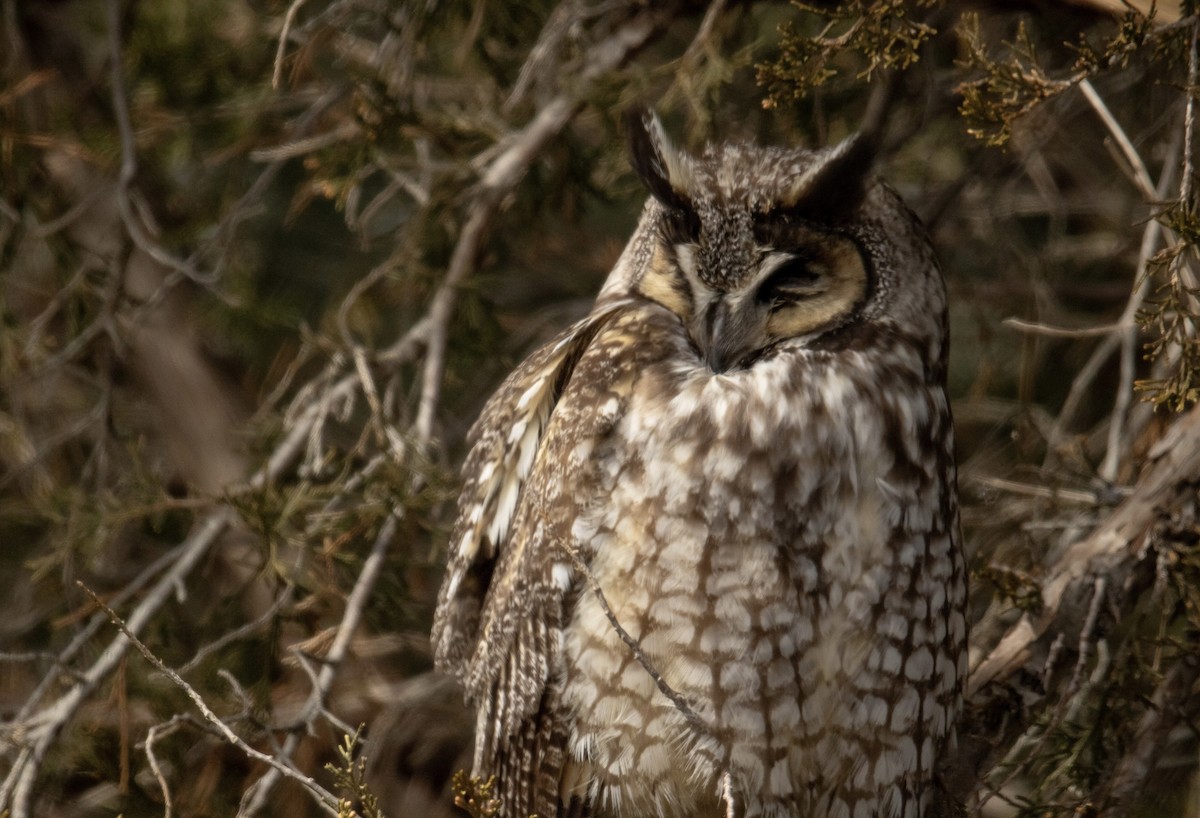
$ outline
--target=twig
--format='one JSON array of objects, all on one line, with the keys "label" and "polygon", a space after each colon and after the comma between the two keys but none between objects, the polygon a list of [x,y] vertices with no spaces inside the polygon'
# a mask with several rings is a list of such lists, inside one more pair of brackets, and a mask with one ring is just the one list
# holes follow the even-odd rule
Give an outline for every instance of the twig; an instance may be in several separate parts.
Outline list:
[{"label": "twig", "polygon": [[160,264],[185,276],[198,284],[205,285],[212,284],[213,278],[200,273],[189,263],[172,255],[145,232],[139,218],[134,212],[130,197],[130,187],[137,170],[136,146],[130,118],[122,58],[120,23],[121,0],[110,0],[106,3],[113,107],[121,146],[121,163],[116,192],[118,209],[127,231],[136,246]]},{"label": "twig", "polygon": [[192,716],[185,714],[177,714],[165,722],[153,725],[148,729],[146,736],[141,745],[146,754],[149,765],[162,793],[164,806],[163,818],[172,818],[172,800],[170,790],[165,776],[154,752],[153,745],[159,738],[164,737],[176,731],[181,724],[193,722]]},{"label": "twig", "polygon": [[1158,200],[1154,185],[1143,161],[1125,132],[1094,88],[1089,79],[1083,79],[1079,84],[1080,89],[1119,147],[1130,167],[1136,185],[1146,201],[1150,204]]},{"label": "twig", "polygon": [[[1137,316],[1151,289],[1149,270],[1149,264],[1161,240],[1173,243],[1175,237],[1156,219],[1149,219],[1143,232],[1134,279],[1134,289],[1118,323],[1126,327],[1120,338],[1120,379],[1111,416],[1105,456],[1098,470],[1099,477],[1112,484],[1116,479],[1120,465],[1129,446],[1126,431],[1133,394],[1138,336]],[[1175,139],[1154,192],[1155,201],[1163,199],[1172,183],[1176,166],[1175,155],[1182,148]],[[1184,174],[1190,173],[1185,167]]]},{"label": "twig", "polygon": [[[62,672],[74,673],[68,665],[108,619],[102,614],[95,614],[89,621],[57,656],[54,666],[42,679],[13,718],[11,724],[20,724],[27,720],[36,704],[40,701],[50,687],[57,683]],[[114,597],[111,604],[120,605],[137,593],[156,575],[180,557],[182,552],[177,548],[161,556],[145,568]],[[4,803],[2,795],[4,791],[0,788],[0,804]]]},{"label": "twig", "polygon": [[[0,804],[11,803],[12,818],[27,818],[35,780],[42,761],[60,732],[75,714],[83,702],[117,666],[125,655],[130,643],[123,634],[113,640],[74,686],[51,706],[37,715],[34,729],[29,730],[34,739],[28,753],[23,752],[0,792]],[[234,519],[235,515],[231,509],[223,507],[212,512],[177,549],[178,555],[171,566],[148,592],[128,619],[127,630],[133,634],[139,633],[183,579],[204,556]]]},{"label": "twig", "polygon": [[330,814],[336,815],[338,799],[322,787],[313,779],[284,764],[274,757],[254,749],[232,730],[208,705],[200,694],[143,644],[114,610],[110,608],[89,588],[81,580],[74,583],[92,598],[95,604],[107,612],[111,620],[121,632],[148,661],[191,699],[206,720],[216,728],[226,740],[251,758],[266,764],[305,787]]},{"label": "twig", "polygon": [[[262,210],[264,196],[279,173],[287,164],[286,160],[279,160],[268,164],[249,187],[226,213],[216,227],[188,258],[188,264],[199,267],[210,254],[214,254],[212,276],[218,279],[222,277],[235,231],[241,223]],[[295,139],[300,138],[309,131],[325,112],[342,97],[341,89],[335,89],[318,96],[290,130],[288,138]]]},{"label": "twig", "polygon": [[601,586],[587,564],[572,546],[564,543],[563,547],[595,596],[602,610],[616,634],[624,642],[638,662],[650,676],[659,690],[674,706],[681,714],[692,728],[703,737],[711,740],[718,745],[713,729],[695,711],[685,697],[673,688],[663,677],[641,648],[639,642],[627,632],[612,610]]},{"label": "twig", "polygon": [[285,16],[276,53],[272,78],[272,88],[278,90],[281,81],[283,60],[287,41],[296,16],[306,0],[293,0]]},{"label": "twig", "polygon": [[[1132,291],[1121,316],[1113,326],[1118,331],[1104,337],[1075,376],[1050,433],[1051,451],[1061,442],[1066,429],[1103,364],[1119,346],[1121,354],[1120,380],[1116,393],[1105,458],[1097,473],[1109,483],[1114,482],[1127,444],[1124,432],[1132,396],[1138,329],[1137,316],[1150,290],[1146,267],[1161,238],[1170,235],[1157,219],[1149,219],[1143,231]],[[1173,143],[1154,191],[1154,201],[1161,200],[1173,182],[1176,156],[1181,148],[1180,142],[1177,138]]]},{"label": "twig", "polygon": [[[551,61],[562,49],[563,43],[571,33],[591,20],[612,13],[626,5],[624,0],[606,0],[602,2],[581,2],[577,0],[563,0],[549,15],[539,34],[538,39],[530,49],[502,109],[506,113],[514,110],[524,100],[533,84],[548,77],[563,73],[561,65],[556,65]],[[478,23],[472,19],[471,30],[477,29]]]},{"label": "twig", "polygon": [[1101,608],[1104,601],[1107,588],[1107,579],[1101,575],[1094,580],[1092,597],[1084,623],[1079,635],[1078,646],[1078,653],[1075,670],[1063,700],[1072,704],[1079,704],[1082,700],[1077,701],[1077,695],[1082,685],[1083,675],[1090,657],[1092,643]]},{"label": "twig", "polygon": [[[1132,395],[1136,364],[1137,314],[1148,291],[1146,265],[1156,246],[1161,230],[1157,219],[1151,219],[1144,230],[1133,291],[1124,311],[1116,326],[1120,335],[1120,381],[1117,388],[1114,407],[1110,417],[1108,440],[1105,458],[1098,470],[1100,477],[1110,483],[1115,481],[1126,443],[1125,427]],[[1126,133],[1087,78],[1079,82],[1079,88],[1120,149],[1129,166],[1134,182],[1147,204],[1152,205],[1160,201],[1165,193],[1164,181],[1170,176],[1170,161],[1164,168],[1158,189],[1154,185],[1143,161]],[[1190,139],[1185,136],[1185,146]]]},{"label": "twig", "polygon": [[1003,319],[1003,324],[1022,332],[1050,337],[1067,338],[1081,338],[1101,336],[1108,336],[1122,331],[1123,327],[1118,323],[1096,327],[1078,328],[1068,328],[1056,327],[1036,322],[1032,322],[1013,317]]},{"label": "twig", "polygon": [[562,130],[580,108],[584,97],[596,80],[621,65],[648,41],[657,28],[673,15],[673,9],[648,6],[626,21],[609,36],[589,49],[584,62],[584,68],[569,90],[561,92],[543,106],[532,120],[489,165],[474,194],[463,229],[456,244],[444,278],[430,305],[428,343],[414,434],[418,446],[424,451],[433,440],[434,415],[438,405],[443,376],[448,326],[457,298],[457,289],[472,271],[488,230],[505,196],[525,174],[534,159],[540,156],[546,144]]},{"label": "twig", "polygon": [[293,591],[293,587],[289,585],[284,591],[260,617],[233,630],[228,632],[197,650],[195,656],[177,671],[182,675],[189,673],[208,657],[228,644],[246,637],[253,633],[273,619],[282,607],[291,601]]},{"label": "twig", "polygon": [[[362,612],[385,563],[387,551],[395,537],[399,519],[395,513],[387,517],[347,599],[345,611],[324,663],[302,712],[301,722],[305,727],[313,721],[323,708],[325,698],[361,620]],[[247,791],[239,816],[253,816],[264,807],[282,772],[272,768]],[[292,730],[278,755],[286,759],[294,752],[301,734],[301,730]]]},{"label": "twig", "polygon": [[108,190],[104,185],[97,185],[83,196],[65,212],[49,221],[37,225],[32,231],[33,235],[40,238],[48,237],[68,226],[92,207],[99,197]]},{"label": "twig", "polygon": [[700,52],[706,48],[718,23],[728,10],[728,0],[713,0],[709,3],[696,34],[680,59],[679,64],[689,69],[699,57]]},{"label": "twig", "polygon": [[265,162],[279,162],[309,153],[332,144],[349,140],[361,134],[361,129],[355,122],[343,122],[332,130],[269,148],[256,149],[250,152],[250,159]]},{"label": "twig", "polygon": [[1047,499],[1068,501],[1093,506],[1097,505],[1099,501],[1095,493],[1055,487],[1028,484],[1002,478],[987,476],[981,476],[974,479],[979,483],[988,487],[1016,494]]},{"label": "twig", "polygon": [[84,415],[65,428],[58,430],[41,441],[37,449],[21,462],[19,466],[8,471],[0,480],[0,489],[6,488],[12,483],[25,479],[29,472],[50,456],[57,447],[72,440],[88,429],[107,419],[107,401],[99,401]]}]

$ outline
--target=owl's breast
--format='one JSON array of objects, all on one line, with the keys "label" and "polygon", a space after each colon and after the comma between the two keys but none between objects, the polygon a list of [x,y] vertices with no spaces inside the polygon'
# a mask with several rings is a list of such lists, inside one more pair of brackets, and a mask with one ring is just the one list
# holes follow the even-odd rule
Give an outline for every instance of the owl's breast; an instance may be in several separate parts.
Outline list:
[{"label": "owl's breast", "polygon": [[[895,473],[905,459],[882,419],[860,410],[862,385],[828,367],[801,367],[781,355],[746,372],[717,376],[665,365],[642,372],[612,439],[596,453],[605,482],[603,497],[575,522],[572,535],[594,554],[592,572],[619,624],[634,638],[654,671],[710,728],[698,732],[660,690],[650,672],[614,633],[614,625],[594,594],[582,589],[565,639],[565,702],[574,710],[576,758],[586,759],[599,795],[647,811],[715,792],[723,770],[735,769],[742,788],[785,811],[803,806],[821,782],[863,773],[831,764],[837,725],[910,730],[921,702],[873,695],[847,696],[857,683],[883,688],[903,665],[908,616],[928,616],[910,592],[930,547],[950,550],[950,537],[932,530],[932,515],[918,508],[925,500]],[[901,756],[920,753],[898,739],[882,766],[899,769]]]}]

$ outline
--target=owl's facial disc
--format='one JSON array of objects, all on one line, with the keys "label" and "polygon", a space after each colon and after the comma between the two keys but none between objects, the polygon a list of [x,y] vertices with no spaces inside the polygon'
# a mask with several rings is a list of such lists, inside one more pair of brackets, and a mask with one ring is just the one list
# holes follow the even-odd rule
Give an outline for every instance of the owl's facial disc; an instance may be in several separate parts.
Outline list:
[{"label": "owl's facial disc", "polygon": [[813,231],[793,250],[768,252],[759,268],[759,275],[751,285],[756,302],[769,306],[765,331],[769,344],[839,326],[862,305],[867,296],[869,281],[868,274],[860,249],[850,239],[834,234]]},{"label": "owl's facial disc", "polygon": [[736,275],[728,269],[708,270],[712,257],[728,259],[733,255],[684,237],[668,226],[638,287],[641,294],[677,315],[708,369],[718,374],[746,366],[779,342],[839,327],[867,300],[869,274],[858,246],[847,237],[787,221],[760,223],[747,243]]}]

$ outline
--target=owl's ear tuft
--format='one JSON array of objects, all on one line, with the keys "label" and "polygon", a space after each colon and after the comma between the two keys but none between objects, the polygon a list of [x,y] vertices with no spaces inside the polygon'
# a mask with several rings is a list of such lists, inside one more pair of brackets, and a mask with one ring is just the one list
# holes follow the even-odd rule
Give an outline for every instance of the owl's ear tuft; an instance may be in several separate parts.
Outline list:
[{"label": "owl's ear tuft", "polygon": [[862,202],[870,185],[870,175],[880,144],[887,112],[894,94],[897,75],[893,75],[876,87],[870,98],[859,130],[835,146],[820,153],[811,167],[795,181],[788,196],[779,205],[803,217],[819,221],[835,222],[849,216]]},{"label": "owl's ear tuft", "polygon": [[857,209],[865,197],[875,154],[875,146],[872,140],[864,138],[862,133],[856,133],[835,146],[818,154],[813,165],[796,179],[789,192],[778,205],[782,209],[807,219],[831,223],[844,219]]},{"label": "owl's ear tuft", "polygon": [[651,194],[661,203],[671,209],[686,210],[691,208],[689,191],[695,186],[694,171],[691,157],[676,148],[671,142],[657,116],[647,108],[635,108],[625,114],[625,127],[632,166]]}]

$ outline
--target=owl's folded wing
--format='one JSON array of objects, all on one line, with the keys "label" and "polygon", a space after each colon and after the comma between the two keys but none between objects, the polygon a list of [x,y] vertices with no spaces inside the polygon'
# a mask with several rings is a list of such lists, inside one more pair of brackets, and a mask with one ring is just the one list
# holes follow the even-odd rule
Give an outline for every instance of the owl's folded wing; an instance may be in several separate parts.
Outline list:
[{"label": "owl's folded wing", "polygon": [[[524,788],[532,799],[537,778],[560,764],[561,742],[547,733],[562,726],[544,722],[555,717],[547,689],[565,622],[564,599],[577,579],[573,559],[588,560],[588,544],[571,542],[571,526],[583,506],[594,498],[596,445],[605,439],[624,411],[625,401],[642,366],[663,353],[643,348],[630,328],[645,319],[646,301],[622,299],[605,304],[524,362],[490,400],[472,431],[473,447],[464,465],[464,486],[433,627],[435,659],[440,669],[456,675],[477,707],[476,771],[501,774],[502,784]],[[519,796],[511,805],[520,815],[536,805]]]}]

